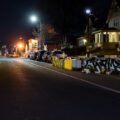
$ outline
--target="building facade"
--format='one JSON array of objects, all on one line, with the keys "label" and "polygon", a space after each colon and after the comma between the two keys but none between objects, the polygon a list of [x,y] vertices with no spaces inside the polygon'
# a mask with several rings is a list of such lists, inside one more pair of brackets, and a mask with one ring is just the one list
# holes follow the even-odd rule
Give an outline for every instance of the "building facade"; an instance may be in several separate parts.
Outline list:
[{"label": "building facade", "polygon": [[28,39],[28,44],[29,52],[37,52],[38,50],[38,39],[30,39],[29,41]]}]

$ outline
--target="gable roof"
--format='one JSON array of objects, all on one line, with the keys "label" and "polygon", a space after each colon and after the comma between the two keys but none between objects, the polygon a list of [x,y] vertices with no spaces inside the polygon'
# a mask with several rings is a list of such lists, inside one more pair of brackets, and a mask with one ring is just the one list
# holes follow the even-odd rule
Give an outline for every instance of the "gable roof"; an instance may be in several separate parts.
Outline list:
[{"label": "gable roof", "polygon": [[[108,24],[111,18],[112,18],[118,15],[119,17],[120,15],[120,0],[110,0],[109,5],[108,3],[108,7],[107,5],[105,11],[103,11],[103,13],[101,17],[99,17],[101,18],[96,21],[94,21],[93,27],[99,29],[104,29],[108,28]],[[117,11],[117,15],[116,13]]]},{"label": "gable roof", "polygon": [[117,0],[112,0],[112,4],[111,4],[110,8],[107,19],[106,23],[109,23],[110,19],[111,19],[115,17],[120,16],[120,8],[118,3]]}]

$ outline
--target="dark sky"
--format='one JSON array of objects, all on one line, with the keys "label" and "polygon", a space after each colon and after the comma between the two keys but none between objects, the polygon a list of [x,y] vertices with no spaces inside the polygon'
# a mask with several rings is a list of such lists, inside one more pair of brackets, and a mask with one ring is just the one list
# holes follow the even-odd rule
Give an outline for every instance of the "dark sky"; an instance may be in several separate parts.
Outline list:
[{"label": "dark sky", "polygon": [[[50,23],[55,25],[57,30],[60,31],[63,19],[63,8],[66,12],[66,17],[68,32],[71,34],[76,34],[76,35],[80,34],[84,27],[86,23],[86,18],[84,13],[84,9],[89,7],[92,8],[93,12],[97,18],[98,17],[104,12],[104,11],[106,7],[104,7],[110,3],[110,0],[78,0],[64,0],[64,2],[61,0],[3,0],[5,1],[1,1],[0,8],[0,25],[1,23],[0,30],[0,41],[2,41],[4,43],[9,43],[13,41],[17,40],[20,34],[24,37],[26,38],[31,37],[31,32],[33,25],[29,22],[29,18],[28,20],[30,14],[35,13],[39,14],[40,18],[42,23]],[[38,10],[39,12],[39,13],[37,12]]]}]

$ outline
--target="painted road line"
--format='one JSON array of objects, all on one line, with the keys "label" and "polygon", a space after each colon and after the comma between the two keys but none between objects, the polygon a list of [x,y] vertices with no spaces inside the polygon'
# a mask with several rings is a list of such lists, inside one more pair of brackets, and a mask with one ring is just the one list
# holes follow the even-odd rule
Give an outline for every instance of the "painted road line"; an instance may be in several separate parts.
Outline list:
[{"label": "painted road line", "polygon": [[54,70],[49,68],[38,65],[33,63],[29,63],[29,64],[42,68],[56,73],[69,77],[74,79],[79,80],[90,85],[101,88],[105,90],[119,94],[120,94],[120,91],[118,90],[113,89],[108,87],[97,84],[93,82],[88,81],[84,79],[82,79],[78,77],[70,75],[60,72]]}]

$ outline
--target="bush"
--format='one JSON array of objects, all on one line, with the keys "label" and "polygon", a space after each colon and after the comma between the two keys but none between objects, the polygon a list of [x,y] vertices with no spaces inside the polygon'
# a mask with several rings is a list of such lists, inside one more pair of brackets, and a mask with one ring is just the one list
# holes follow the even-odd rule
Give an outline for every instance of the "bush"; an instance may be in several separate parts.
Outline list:
[{"label": "bush", "polygon": [[101,50],[101,48],[99,47],[97,48],[93,48],[90,52],[90,53],[94,53],[102,51]]},{"label": "bush", "polygon": [[103,49],[106,50],[113,50],[117,49],[117,47],[118,43],[104,43],[103,45]]}]

